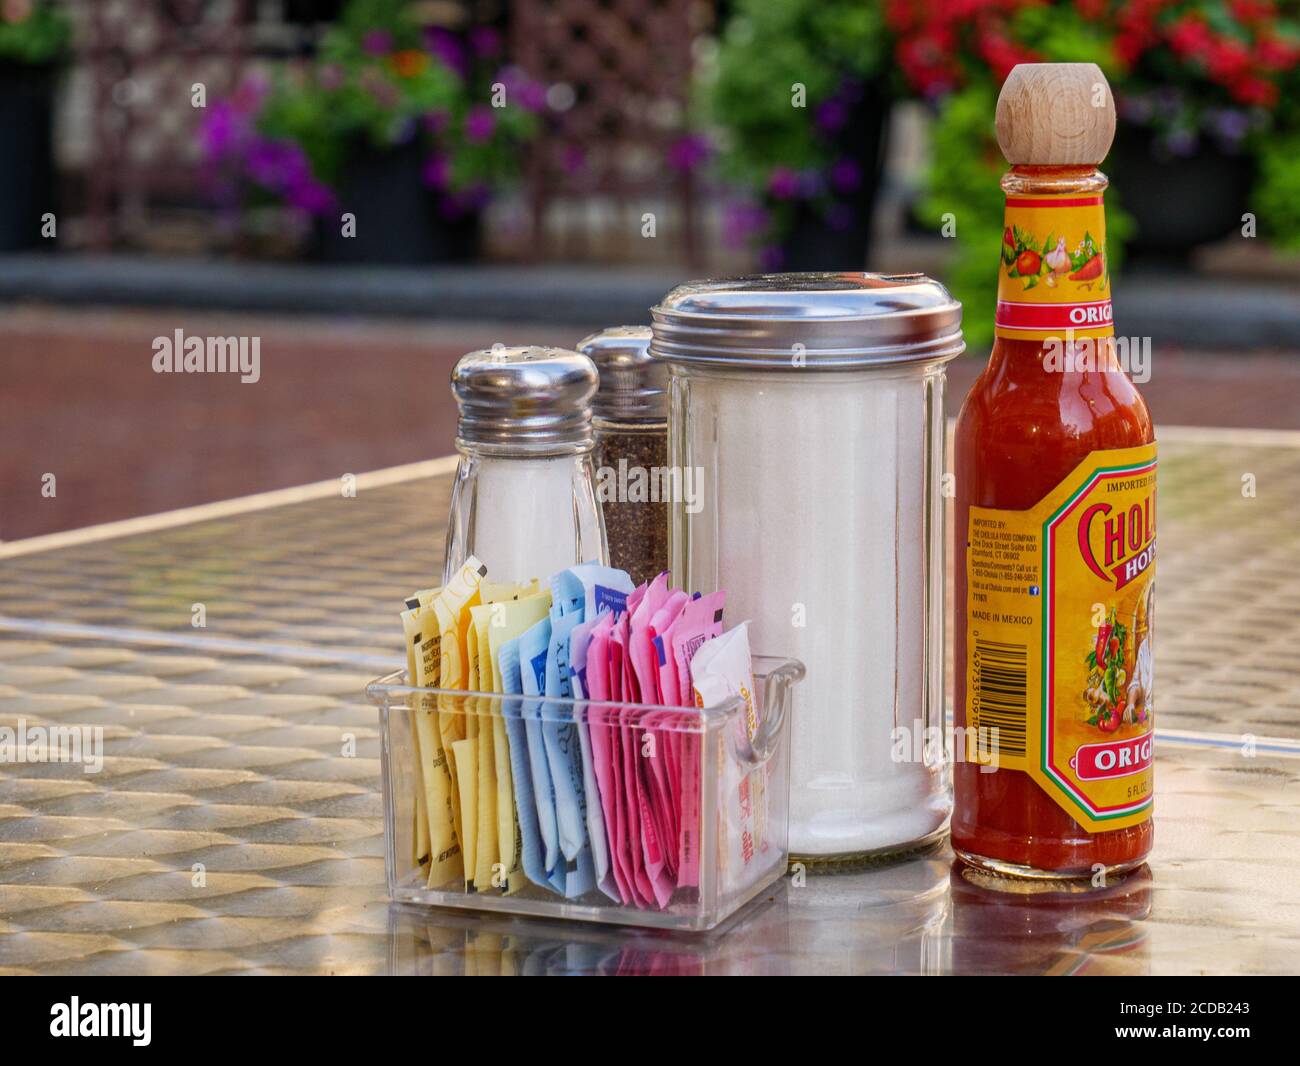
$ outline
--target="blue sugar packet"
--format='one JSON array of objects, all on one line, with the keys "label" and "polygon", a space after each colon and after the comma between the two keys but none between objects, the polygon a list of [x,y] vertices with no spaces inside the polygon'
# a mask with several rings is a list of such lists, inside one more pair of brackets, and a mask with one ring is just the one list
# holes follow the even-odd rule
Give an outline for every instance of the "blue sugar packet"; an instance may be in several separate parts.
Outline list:
[{"label": "blue sugar packet", "polygon": [[[586,811],[579,742],[575,725],[571,722],[548,720],[542,724],[549,769],[556,794],[558,829],[561,849],[566,857],[573,860],[586,841]],[[548,697],[571,698],[572,692],[569,671],[569,638],[574,627],[581,621],[582,612],[575,612],[564,616],[553,623],[550,637],[546,667],[545,693]],[[562,713],[561,705],[554,705],[551,714],[557,716]]]},{"label": "blue sugar packet", "polygon": [[573,567],[567,572],[577,577],[584,589],[584,618],[594,618],[603,610],[612,610],[616,615],[625,611],[627,596],[636,588],[630,577],[625,571],[592,563],[584,563]]},{"label": "blue sugar packet", "polygon": [[[587,829],[598,887],[615,902],[621,901],[611,866],[598,783],[595,770],[588,723],[586,719],[587,708],[585,704],[576,711],[575,728],[578,736],[582,767]],[[585,674],[586,657],[591,632],[598,620],[585,620],[576,625],[570,635],[569,674],[574,698],[586,699]]]},{"label": "blue sugar packet", "polygon": [[[505,700],[503,705],[516,807],[522,842],[522,860],[525,874],[534,884],[553,888],[546,874],[543,846],[535,802],[525,725],[518,715],[520,704]],[[519,637],[501,644],[498,653],[498,667],[501,673],[503,694],[511,695],[523,694],[519,658]],[[562,893],[562,885],[556,890]]]},{"label": "blue sugar packet", "polygon": [[[559,891],[564,892],[564,866],[561,862],[556,811],[556,794],[548,766],[540,714],[535,705],[524,710],[524,724],[535,806],[544,850],[544,865],[547,881]],[[521,686],[525,695],[545,696],[546,665],[551,626],[549,617],[540,620],[519,638]]]},{"label": "blue sugar packet", "polygon": [[[583,614],[586,592],[582,581],[576,572],[579,567],[573,567],[554,574],[550,579],[552,599],[550,612],[552,620],[573,613]],[[585,566],[589,566],[598,564],[579,564]]]},{"label": "blue sugar packet", "polygon": [[[570,712],[569,704],[547,704],[547,719],[543,723],[542,730],[548,765],[556,797],[557,822],[561,851],[569,865],[566,875],[565,895],[572,899],[589,892],[597,882],[594,857],[586,839],[587,813],[577,726],[571,719],[564,720]],[[546,696],[568,699],[572,694],[569,672],[569,639],[573,628],[581,622],[583,612],[579,608],[555,620],[552,625],[547,657],[545,686]]]}]

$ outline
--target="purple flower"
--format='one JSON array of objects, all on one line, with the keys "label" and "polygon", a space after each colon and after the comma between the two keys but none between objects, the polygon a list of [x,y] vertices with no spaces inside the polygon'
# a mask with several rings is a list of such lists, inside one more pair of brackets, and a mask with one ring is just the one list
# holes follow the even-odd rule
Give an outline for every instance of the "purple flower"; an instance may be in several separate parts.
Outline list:
[{"label": "purple flower", "polygon": [[371,29],[364,34],[362,40],[362,48],[365,53],[372,56],[383,56],[389,54],[395,45],[391,33],[382,29]]},{"label": "purple flower", "polygon": [[832,188],[839,193],[849,193],[858,189],[861,182],[861,170],[859,164],[854,160],[845,158],[836,161],[829,170],[829,181]]},{"label": "purple flower", "polygon": [[768,181],[768,192],[776,199],[785,200],[794,198],[799,194],[801,187],[800,175],[790,168],[783,166],[777,166],[771,171]]},{"label": "purple flower", "polygon": [[766,229],[769,223],[767,212],[761,205],[750,201],[734,201],[725,205],[723,219],[723,241],[730,249],[739,249],[747,246],[754,236]]},{"label": "purple flower", "polygon": [[517,67],[512,65],[500,69],[493,80],[505,85],[507,103],[512,105],[517,104],[529,112],[538,113],[546,108],[546,92],[544,86],[532,80]]},{"label": "purple flower", "polygon": [[469,38],[470,45],[475,55],[481,58],[497,54],[500,48],[500,36],[494,27],[487,26],[477,26],[470,31]]},{"label": "purple flower", "polygon": [[574,175],[581,173],[586,167],[586,155],[584,150],[581,146],[573,144],[566,144],[563,148],[561,154],[561,165],[567,174]]},{"label": "purple flower", "polygon": [[496,122],[495,116],[490,108],[484,105],[476,105],[470,109],[465,118],[464,129],[466,140],[473,144],[480,144],[490,140],[495,130]]},{"label": "purple flower", "polygon": [[815,124],[818,131],[825,135],[832,134],[843,128],[848,119],[848,109],[842,101],[833,97],[817,105],[815,116]]},{"label": "purple flower", "polygon": [[450,178],[450,159],[444,155],[432,155],[425,162],[422,173],[422,177],[425,185],[434,189],[447,189]]},{"label": "purple flower", "polygon": [[333,192],[313,178],[293,183],[285,192],[286,199],[291,206],[315,215],[321,215],[331,210],[335,203]]},{"label": "purple flower", "polygon": [[811,199],[819,196],[825,191],[826,183],[824,176],[815,169],[809,169],[799,173],[798,179],[799,183],[798,195],[806,199]]},{"label": "purple flower", "polygon": [[1238,110],[1226,109],[1216,109],[1206,113],[1207,123],[1217,138],[1231,146],[1237,146],[1250,130],[1250,120],[1246,114]]},{"label": "purple flower", "polygon": [[1181,157],[1188,157],[1194,154],[1198,145],[1198,139],[1194,131],[1183,129],[1175,129],[1167,133],[1161,140],[1162,147],[1170,154]]},{"label": "purple flower", "polygon": [[461,42],[452,32],[439,27],[433,27],[426,30],[425,35],[426,49],[446,66],[464,78],[469,75],[469,61]]},{"label": "purple flower", "polygon": [[237,152],[246,142],[251,131],[247,118],[229,101],[219,100],[212,103],[206,110],[201,123],[199,134],[201,147],[207,159],[213,161],[222,159]]},{"label": "purple flower", "polygon": [[688,172],[695,170],[712,156],[713,148],[711,142],[703,135],[696,133],[689,133],[675,140],[667,149],[666,160],[669,166],[677,171]]}]

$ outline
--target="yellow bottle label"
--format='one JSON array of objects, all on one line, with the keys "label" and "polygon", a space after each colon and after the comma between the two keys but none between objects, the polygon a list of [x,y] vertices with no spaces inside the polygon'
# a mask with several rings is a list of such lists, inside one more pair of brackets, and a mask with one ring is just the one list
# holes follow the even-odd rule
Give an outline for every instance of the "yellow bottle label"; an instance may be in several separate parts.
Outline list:
[{"label": "yellow bottle label", "polygon": [[1137,448],[1094,451],[1034,507],[1021,511],[971,507],[967,536],[967,745],[976,761],[1026,773],[1089,833],[1136,825],[1150,817],[1153,791],[1153,622],[1156,448],[1154,444]]},{"label": "yellow bottle label", "polygon": [[1006,203],[995,326],[997,337],[1040,340],[1052,337],[1100,338],[1113,335],[1109,265],[1105,244],[1105,217],[1101,194],[1037,196],[1008,196]]}]

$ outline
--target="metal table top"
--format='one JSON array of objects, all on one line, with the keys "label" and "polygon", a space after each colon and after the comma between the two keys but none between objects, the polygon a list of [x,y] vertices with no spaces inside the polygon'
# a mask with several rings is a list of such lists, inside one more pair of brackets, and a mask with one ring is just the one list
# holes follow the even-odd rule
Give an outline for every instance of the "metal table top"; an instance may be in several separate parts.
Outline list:
[{"label": "metal table top", "polygon": [[361,692],[369,678],[400,664],[399,597],[431,583],[441,550],[450,468],[445,461],[360,478],[355,498],[330,484],[0,548],[0,726],[102,726],[103,767],[92,775],[76,764],[0,764],[0,973],[854,973],[1293,972],[1300,945],[1300,454],[1300,437],[1199,431],[1162,431],[1157,846],[1148,867],[1100,893],[1053,894],[997,892],[954,867],[947,849],[884,869],[786,882],[710,935],[663,934],[395,907],[384,896],[377,718]]}]

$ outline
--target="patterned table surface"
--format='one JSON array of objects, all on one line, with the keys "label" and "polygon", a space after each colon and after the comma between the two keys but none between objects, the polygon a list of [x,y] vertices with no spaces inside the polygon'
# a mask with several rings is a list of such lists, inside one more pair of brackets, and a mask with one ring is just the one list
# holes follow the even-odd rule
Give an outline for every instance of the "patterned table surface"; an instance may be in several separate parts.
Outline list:
[{"label": "patterned table surface", "polygon": [[446,463],[361,479],[354,498],[331,486],[0,549],[0,726],[102,726],[105,758],[98,774],[69,764],[0,764],[0,974],[31,973],[1031,972],[1295,972],[1300,932],[1300,441],[1287,437],[1185,431],[1162,433],[1157,846],[1148,868],[1101,893],[1045,896],[992,892],[955,869],[946,850],[885,869],[786,882],[714,934],[690,937],[392,907],[385,898],[376,714],[361,694],[367,680],[401,663],[396,610],[401,595],[433,582],[449,485]]}]

